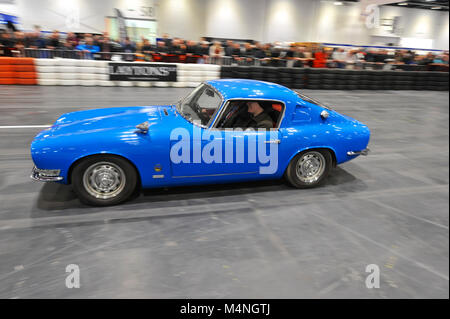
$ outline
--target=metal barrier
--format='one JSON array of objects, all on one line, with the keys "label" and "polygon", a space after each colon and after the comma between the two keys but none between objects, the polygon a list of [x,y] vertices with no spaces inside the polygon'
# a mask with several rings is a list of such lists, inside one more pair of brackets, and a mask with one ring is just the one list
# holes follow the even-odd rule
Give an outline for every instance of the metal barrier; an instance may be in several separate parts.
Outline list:
[{"label": "metal barrier", "polygon": [[75,59],[98,60],[113,60],[132,61],[136,61],[136,53],[118,52],[94,52],[84,51],[69,49],[59,49],[55,50],[49,49],[37,49],[25,48],[25,57],[40,58],[62,58]]},{"label": "metal barrier", "polygon": [[[187,63],[210,64],[225,66],[258,66],[281,67],[312,67],[313,58],[296,60],[292,59],[268,58],[241,57],[229,56],[211,57],[193,54],[143,53],[113,52],[92,52],[76,50],[62,49],[55,50],[47,49],[35,49],[26,48],[24,52],[25,57],[40,58],[62,58],[75,59],[98,60],[121,61],[138,61],[153,62],[176,63]],[[389,70],[400,69],[406,71],[449,71],[448,65],[438,64],[423,65],[407,64],[397,64],[390,62],[371,62],[361,61],[340,63],[340,66],[332,60],[326,60],[326,67],[331,69],[335,68],[369,70]]]}]

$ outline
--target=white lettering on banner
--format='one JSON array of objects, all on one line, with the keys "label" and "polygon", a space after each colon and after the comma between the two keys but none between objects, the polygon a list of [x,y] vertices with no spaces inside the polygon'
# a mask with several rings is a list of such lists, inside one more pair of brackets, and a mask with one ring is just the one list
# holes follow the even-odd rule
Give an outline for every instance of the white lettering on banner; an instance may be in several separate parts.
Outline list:
[{"label": "white lettering on banner", "polygon": [[170,67],[164,67],[142,66],[120,66],[122,65],[117,66],[111,65],[110,68],[110,74],[125,75],[149,75],[168,76],[171,71],[176,71],[176,68]]}]

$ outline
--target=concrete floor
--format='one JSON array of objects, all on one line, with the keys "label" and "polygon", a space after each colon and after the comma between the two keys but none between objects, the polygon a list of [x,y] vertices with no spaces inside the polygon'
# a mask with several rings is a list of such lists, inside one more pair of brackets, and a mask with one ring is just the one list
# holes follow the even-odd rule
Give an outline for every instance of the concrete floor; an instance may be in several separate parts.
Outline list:
[{"label": "concrete floor", "polygon": [[[367,124],[372,131],[371,154],[335,168],[324,187],[308,190],[291,189],[281,181],[149,190],[124,205],[107,208],[90,208],[79,203],[69,186],[33,182],[28,178],[32,164],[29,154],[29,144],[39,128],[3,128],[9,125],[39,125],[52,123],[61,113],[82,109],[112,106],[163,104],[176,100],[190,89],[138,88],[45,87],[16,87],[0,86],[0,298],[78,298],[82,297],[109,298],[449,298],[449,92],[378,91],[308,91],[304,92]],[[78,264],[81,274],[81,289],[65,288],[65,267],[70,264]],[[366,289],[366,267],[369,263],[378,265],[381,273],[380,289]]]}]

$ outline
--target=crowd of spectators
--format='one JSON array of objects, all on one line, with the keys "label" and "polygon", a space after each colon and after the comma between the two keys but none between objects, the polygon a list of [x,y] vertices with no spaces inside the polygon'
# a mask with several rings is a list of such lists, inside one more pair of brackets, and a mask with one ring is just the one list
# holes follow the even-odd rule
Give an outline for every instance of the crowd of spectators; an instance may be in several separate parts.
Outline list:
[{"label": "crowd of spectators", "polygon": [[122,41],[112,40],[106,32],[99,34],[77,34],[70,32],[63,34],[56,30],[49,34],[41,31],[39,26],[35,26],[34,31],[26,33],[15,30],[8,30],[0,31],[0,55],[17,56],[52,57],[52,52],[58,52],[59,56],[64,57],[92,59],[111,59],[115,56],[120,56],[120,60],[126,60],[204,63],[254,65],[257,60],[257,65],[269,66],[320,67],[347,68],[350,64],[353,68],[361,68],[366,64],[379,64],[388,67],[393,64],[422,65],[428,66],[433,64],[448,65],[448,52],[420,54],[410,50],[404,50],[344,47],[325,47],[290,44],[286,45],[278,42],[272,43],[261,43],[257,41],[241,42],[230,40],[209,42],[203,37],[198,41],[181,39],[176,37],[171,38],[166,33],[153,44],[147,39],[143,38],[137,42],[131,41],[128,37]]}]

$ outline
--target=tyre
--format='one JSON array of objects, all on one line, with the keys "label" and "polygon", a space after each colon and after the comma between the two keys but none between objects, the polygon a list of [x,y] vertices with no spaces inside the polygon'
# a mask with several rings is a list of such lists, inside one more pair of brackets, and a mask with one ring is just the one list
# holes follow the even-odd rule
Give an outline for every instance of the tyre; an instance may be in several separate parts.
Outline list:
[{"label": "tyre", "polygon": [[87,157],[77,164],[72,171],[71,178],[74,190],[82,202],[89,205],[100,206],[116,205],[128,199],[132,194],[136,188],[138,179],[137,173],[134,167],[126,160],[120,157],[107,155]]},{"label": "tyre", "polygon": [[291,185],[297,188],[310,188],[318,186],[322,184],[330,172],[332,165],[332,156],[329,150],[323,149],[312,149],[300,153],[293,158],[287,168],[285,173],[285,177]]}]

